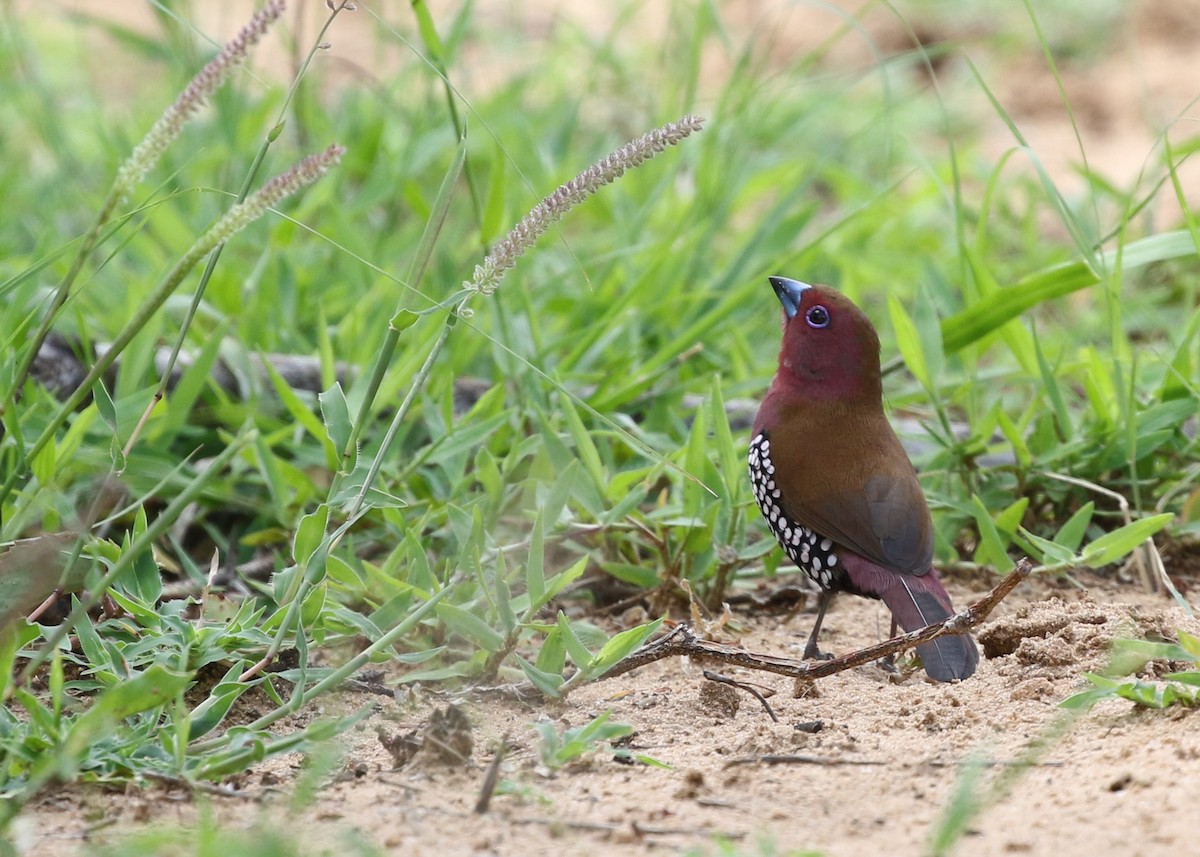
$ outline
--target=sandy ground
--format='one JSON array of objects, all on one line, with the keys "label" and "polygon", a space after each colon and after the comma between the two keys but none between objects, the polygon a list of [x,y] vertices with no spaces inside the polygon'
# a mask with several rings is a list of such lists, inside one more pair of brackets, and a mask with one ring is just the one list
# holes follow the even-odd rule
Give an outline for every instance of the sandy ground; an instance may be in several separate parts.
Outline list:
[{"label": "sandy ground", "polygon": [[[751,854],[771,842],[778,851],[812,849],[828,855],[920,854],[971,763],[981,764],[985,795],[1000,779],[1013,779],[1003,793],[990,796],[957,853],[1067,855],[1185,853],[1194,844],[1195,807],[1200,804],[1200,714],[1181,709],[1164,712],[1138,710],[1126,701],[1105,702],[1073,721],[1056,704],[1081,687],[1080,672],[1103,669],[1114,637],[1200,633],[1200,624],[1154,598],[1129,598],[1129,587],[1092,579],[1086,591],[1043,580],[1031,580],[1004,602],[980,635],[988,654],[975,677],[956,686],[929,683],[917,672],[898,682],[874,665],[820,680],[815,694],[796,699],[789,680],[763,673],[720,670],[776,693],[769,699],[778,723],[749,695],[714,696],[698,665],[673,659],[582,688],[562,704],[521,703],[506,695],[467,693],[453,700],[428,693],[400,702],[388,700],[347,742],[346,760],[313,804],[289,817],[287,793],[299,759],[276,759],[236,782],[239,798],[208,798],[226,825],[303,826],[313,847],[334,848],[350,829],[392,853],[463,855],[639,854],[648,850],[711,849],[716,836]],[[118,840],[147,821],[172,826],[193,823],[197,809],[191,801],[162,790],[107,795],[93,788],[50,793],[23,818],[23,839],[30,855],[76,855]],[[619,761],[607,743],[583,763],[552,772],[540,763],[531,723],[549,718],[560,730],[581,725],[605,710],[635,730],[625,749],[669,764],[667,769]],[[473,748],[466,759],[443,760],[423,750],[399,770],[382,739],[425,728],[432,714],[452,703],[466,715]],[[741,631],[721,634],[753,651],[799,657],[812,616],[740,617]],[[874,641],[887,616],[877,604],[843,597],[827,617],[827,645],[840,653]],[[511,748],[500,765],[500,789],[484,815],[473,812],[496,747],[505,735]],[[1052,739],[1033,767],[1014,767],[1041,739]],[[369,698],[347,693],[330,699],[330,707],[369,705]],[[983,587],[950,586],[959,605],[973,599]]]},{"label": "sandy ground", "polygon": [[[1129,702],[1108,702],[1070,723],[1056,704],[1080,687],[1080,672],[1104,667],[1112,638],[1200,629],[1163,599],[1139,595],[1134,586],[1089,579],[1086,591],[1035,580],[1013,595],[984,629],[983,638],[1011,643],[984,660],[976,677],[958,686],[933,685],[916,676],[896,684],[875,666],[825,679],[814,697],[794,698],[789,683],[772,676],[740,674],[778,692],[769,700],[780,720],[774,724],[755,700],[743,695],[735,713],[708,696],[698,666],[672,660],[578,690],[565,704],[533,704],[466,692],[454,701],[427,693],[403,703],[385,699],[366,726],[348,737],[343,773],[297,816],[288,816],[286,798],[298,759],[280,759],[259,767],[236,784],[241,798],[211,798],[211,808],[224,825],[302,828],[313,849],[337,853],[345,831],[357,831],[389,853],[455,855],[629,854],[714,848],[714,837],[724,837],[742,853],[813,849],[829,855],[920,854],[972,760],[984,764],[983,783],[1011,782],[974,821],[957,854],[1194,854],[1196,807],[1200,805],[1200,713],[1137,711]],[[1129,186],[1154,158],[1159,133],[1200,91],[1193,69],[1200,38],[1200,1],[1144,0],[1131,5],[1120,36],[1098,53],[1061,69],[1090,165],[1118,185]],[[119,794],[73,788],[48,793],[24,816],[19,828],[26,853],[47,857],[93,853],[97,843],[117,841],[145,824],[191,825],[198,811],[195,801],[156,789]],[[1053,78],[1036,51],[1006,59],[979,56],[1000,99],[1063,189],[1078,187],[1079,148]],[[551,773],[538,764],[532,722],[548,718],[564,729],[607,711],[636,730],[628,749],[661,760],[670,768],[623,764],[604,751],[585,764]],[[800,54],[839,26],[838,5],[729,3],[725,6],[736,34],[771,32],[780,63]],[[399,770],[378,737],[418,729],[449,701],[466,713],[474,746],[468,760],[448,763],[421,756]],[[738,616],[739,633],[724,634],[754,651],[799,656],[812,616]],[[829,616],[825,640],[838,653],[878,640],[887,616],[873,603],[843,597]],[[828,63],[842,69],[874,60],[873,51],[905,51],[908,37],[890,16],[876,10],[867,15],[863,40],[831,52]],[[954,39],[981,50],[988,34],[969,21],[923,21],[923,40]],[[472,812],[496,744],[505,735],[512,746],[501,767],[501,788],[485,816]],[[537,33],[571,12],[569,4],[541,2],[526,6]],[[1012,766],[1037,741],[1065,729],[1032,769]],[[997,158],[1015,142],[994,116],[985,149]],[[950,580],[951,591],[960,606],[987,588],[986,581]],[[363,696],[344,695],[330,699],[332,709],[365,704]],[[604,27],[603,4],[590,4],[593,26]],[[508,20],[517,13],[497,3],[491,12]],[[803,758],[774,764],[761,759],[768,754]],[[1195,122],[1186,117],[1176,131],[1193,135]],[[1178,221],[1168,199],[1158,216]],[[718,82],[724,67],[714,58],[709,72]],[[1189,170],[1183,177],[1185,189],[1200,190]]]}]

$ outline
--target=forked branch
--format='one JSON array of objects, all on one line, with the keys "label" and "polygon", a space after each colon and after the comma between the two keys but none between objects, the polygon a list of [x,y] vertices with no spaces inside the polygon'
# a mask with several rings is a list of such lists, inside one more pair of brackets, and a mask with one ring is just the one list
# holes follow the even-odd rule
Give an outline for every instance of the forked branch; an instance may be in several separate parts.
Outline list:
[{"label": "forked branch", "polygon": [[687,624],[679,625],[666,635],[642,647],[614,666],[603,678],[613,678],[655,661],[674,656],[688,656],[707,662],[716,662],[779,674],[802,680],[813,680],[841,672],[907,650],[945,635],[962,632],[980,624],[1005,597],[1032,572],[1033,564],[1026,558],[1020,561],[1014,570],[980,600],[942,622],[928,626],[826,661],[809,662],[771,655],[751,653],[736,647],[699,639]]}]

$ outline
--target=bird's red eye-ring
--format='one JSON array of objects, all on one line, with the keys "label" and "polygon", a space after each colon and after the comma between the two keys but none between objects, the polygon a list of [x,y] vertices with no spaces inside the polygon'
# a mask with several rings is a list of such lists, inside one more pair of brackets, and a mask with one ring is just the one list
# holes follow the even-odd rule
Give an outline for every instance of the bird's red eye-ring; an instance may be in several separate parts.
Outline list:
[{"label": "bird's red eye-ring", "polygon": [[815,305],[807,311],[805,318],[809,326],[818,329],[827,327],[830,322],[830,313],[823,305]]}]

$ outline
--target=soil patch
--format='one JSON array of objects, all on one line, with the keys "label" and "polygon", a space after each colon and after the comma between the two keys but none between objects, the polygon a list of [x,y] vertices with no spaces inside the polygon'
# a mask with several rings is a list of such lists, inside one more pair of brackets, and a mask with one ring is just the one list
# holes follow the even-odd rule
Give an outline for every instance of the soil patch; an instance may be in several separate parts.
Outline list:
[{"label": "soil patch", "polygon": [[[333,848],[349,829],[393,852],[440,855],[589,853],[636,854],[650,847],[678,850],[710,846],[718,836],[754,853],[763,839],[782,849],[817,849],[828,855],[918,854],[971,765],[981,764],[984,782],[1013,777],[1016,764],[1041,737],[1051,741],[1036,765],[1017,776],[1007,795],[983,813],[968,840],[972,855],[1136,853],[1190,847],[1200,782],[1192,773],[1200,752],[1200,716],[1185,710],[1144,712],[1123,701],[1106,702],[1073,722],[1056,704],[1081,687],[1080,672],[1103,669],[1115,637],[1172,636],[1178,628],[1200,635],[1200,624],[1160,600],[1113,593],[1102,583],[1080,592],[1035,579],[1009,598],[979,635],[986,656],[975,678],[956,685],[931,684],[918,671],[901,679],[874,665],[821,680],[814,694],[794,699],[790,681],[762,673],[726,672],[768,690],[778,724],[754,698],[704,680],[699,666],[670,660],[582,688],[563,703],[523,702],[501,693],[471,693],[456,699],[420,692],[386,703],[347,740],[345,761],[299,818],[288,815],[289,790],[299,759],[273,759],[236,783],[238,797],[206,798],[226,825],[303,825],[313,846]],[[194,820],[196,805],[164,791],[118,795],[76,788],[48,796],[25,815],[25,841],[38,855],[81,854],[148,821],[173,825]],[[609,745],[583,762],[552,772],[540,762],[533,722],[550,719],[559,731],[585,724],[606,710],[635,731],[619,748],[670,765],[662,768],[624,761]],[[799,657],[813,616],[741,618],[726,637],[752,650]],[[887,613],[875,603],[842,597],[828,615],[825,642],[837,653],[875,641],[887,630]],[[473,811],[500,742],[509,746],[499,769],[499,787],[485,815]],[[954,601],[962,605],[980,594],[952,584]],[[396,755],[397,736],[414,735],[411,753]],[[370,704],[347,693],[330,705]]]}]

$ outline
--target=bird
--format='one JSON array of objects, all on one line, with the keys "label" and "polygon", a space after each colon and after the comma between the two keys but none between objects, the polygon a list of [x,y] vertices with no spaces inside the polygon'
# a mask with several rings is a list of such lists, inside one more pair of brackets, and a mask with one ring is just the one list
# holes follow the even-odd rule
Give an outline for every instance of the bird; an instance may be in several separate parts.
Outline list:
[{"label": "bird", "polygon": [[[882,600],[892,613],[893,634],[897,623],[908,632],[949,618],[955,610],[932,565],[933,531],[929,509],[914,468],[884,412],[879,337],[867,316],[846,296],[830,288],[774,275],[768,278],[783,308],[783,332],[777,371],[753,421],[748,456],[749,478],[758,506],[785,553],[820,589],[817,615],[803,658],[824,658],[817,643],[822,621],[835,594],[841,592]],[[979,655],[972,637],[965,633],[941,637],[916,647],[925,671],[932,679],[943,682],[966,679],[975,672]]]}]

